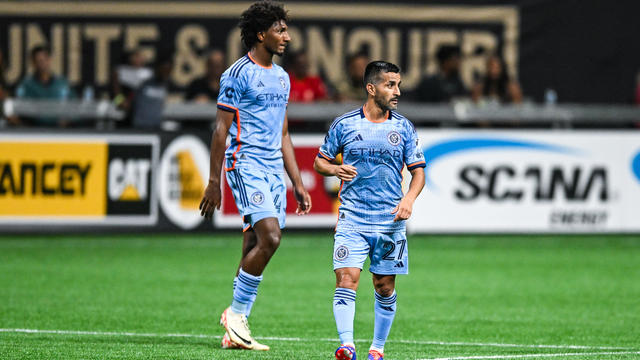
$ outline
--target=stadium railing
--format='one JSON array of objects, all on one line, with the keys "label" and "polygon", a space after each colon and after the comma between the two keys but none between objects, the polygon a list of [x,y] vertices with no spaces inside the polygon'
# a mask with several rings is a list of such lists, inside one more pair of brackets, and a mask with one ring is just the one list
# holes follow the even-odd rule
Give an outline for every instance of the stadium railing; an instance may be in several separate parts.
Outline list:
[{"label": "stadium railing", "polygon": [[[609,127],[618,127],[640,123],[640,107],[625,105],[595,105],[573,104],[542,105],[530,103],[519,105],[478,105],[467,102],[459,102],[452,104],[436,104],[402,103],[400,112],[419,126],[428,124],[449,127],[479,124],[525,125],[538,125],[556,128],[569,128],[578,123],[594,126]],[[63,101],[24,100],[9,98],[3,102],[5,116],[33,117],[38,116],[59,117],[75,122],[90,124],[94,123],[96,128],[105,129],[113,128],[116,123],[124,118],[124,113],[107,100],[92,101],[73,100]],[[306,122],[323,124],[328,123],[337,116],[360,106],[360,103],[327,103],[299,104],[291,103],[288,108],[289,119],[302,119]],[[163,113],[164,120],[170,120],[180,123],[206,123],[214,120],[217,109],[215,104],[170,103],[165,105]],[[5,121],[2,126],[8,126]]]}]

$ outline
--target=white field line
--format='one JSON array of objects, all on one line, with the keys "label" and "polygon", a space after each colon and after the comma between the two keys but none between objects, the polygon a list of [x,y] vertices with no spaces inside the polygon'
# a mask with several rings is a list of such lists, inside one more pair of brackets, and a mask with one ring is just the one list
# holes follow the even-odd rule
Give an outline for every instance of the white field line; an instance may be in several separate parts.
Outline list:
[{"label": "white field line", "polygon": [[500,355],[478,356],[453,357],[447,358],[421,359],[418,360],[470,360],[493,359],[508,359],[531,358],[559,357],[584,356],[588,357],[592,356],[613,355],[632,355],[640,354],[640,351],[624,351],[622,352],[603,352],[581,353],[565,353],[543,354],[532,354],[510,355]]},{"label": "white field line", "polygon": [[[191,338],[222,339],[221,335],[193,334],[169,333],[165,334],[155,333],[115,332],[89,331],[63,330],[53,330],[5,328],[0,328],[0,333],[18,333],[41,334],[78,335],[101,336],[147,337],[170,338]],[[452,342],[391,339],[386,342],[407,344],[426,345],[459,346],[486,347],[527,348],[566,349],[599,350],[637,350],[636,348],[628,347],[595,346],[573,345],[512,344],[494,343]],[[303,342],[321,341],[328,342],[339,342],[338,338],[317,338],[277,337],[255,337],[259,340]],[[370,342],[370,339],[356,339],[355,342]],[[475,357],[450,358],[453,359],[476,359]]]}]

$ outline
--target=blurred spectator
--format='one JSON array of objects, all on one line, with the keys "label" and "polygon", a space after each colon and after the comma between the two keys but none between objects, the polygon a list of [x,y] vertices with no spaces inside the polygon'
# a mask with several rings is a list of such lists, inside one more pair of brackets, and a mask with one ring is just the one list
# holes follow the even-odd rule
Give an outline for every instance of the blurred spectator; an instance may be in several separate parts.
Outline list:
[{"label": "blurred spectator", "polygon": [[220,79],[222,74],[225,70],[225,54],[221,50],[215,49],[208,53],[206,60],[206,73],[203,77],[196,79],[190,83],[186,91],[186,100],[202,103],[211,102],[216,102],[220,88]]},{"label": "blurred spectator", "polygon": [[147,80],[153,76],[153,70],[146,66],[148,60],[145,58],[144,54],[141,50],[138,49],[125,53],[120,65],[117,66],[111,77],[112,97],[114,104],[119,108],[125,111],[125,118],[121,124],[126,127],[131,125],[131,115],[133,98],[138,88]]},{"label": "blurred spectator", "polygon": [[164,108],[164,104],[168,94],[170,77],[173,67],[173,53],[159,54],[154,67],[154,72],[152,77],[141,84],[136,91],[132,103],[132,125],[134,128],[147,129],[159,129],[162,123],[162,115]]},{"label": "blurred spectator", "polygon": [[[21,81],[16,90],[16,97],[22,99],[55,100],[67,100],[73,96],[71,89],[67,81],[64,77],[53,74],[51,68],[51,63],[50,52],[48,48],[43,46],[38,46],[32,49],[30,56],[34,70],[33,74],[27,76]],[[30,119],[22,118],[20,122],[36,125],[45,126],[54,126],[52,125],[67,126],[66,120],[43,116]]]},{"label": "blurred spectator", "polygon": [[473,102],[477,102],[484,99],[501,103],[522,103],[522,91],[518,83],[507,74],[505,63],[501,58],[496,55],[490,55],[487,60],[485,77],[476,83],[473,88],[472,95]]},{"label": "blurred spectator", "polygon": [[457,97],[464,97],[469,95],[469,92],[463,83],[460,77],[460,50],[459,46],[447,45],[439,48],[436,54],[438,65],[438,72],[426,78],[419,84],[414,93],[414,100],[421,102],[448,102]]},{"label": "blurred spectator", "polygon": [[336,85],[336,97],[338,101],[366,101],[367,95],[363,85],[365,68],[370,61],[366,53],[361,52],[349,56],[347,60],[347,79],[341,82]]},{"label": "blurred spectator", "polygon": [[306,52],[300,51],[290,55],[287,68],[290,78],[291,88],[289,101],[307,103],[317,101],[328,100],[327,89],[322,79],[318,76],[311,75],[309,72],[309,62]]}]

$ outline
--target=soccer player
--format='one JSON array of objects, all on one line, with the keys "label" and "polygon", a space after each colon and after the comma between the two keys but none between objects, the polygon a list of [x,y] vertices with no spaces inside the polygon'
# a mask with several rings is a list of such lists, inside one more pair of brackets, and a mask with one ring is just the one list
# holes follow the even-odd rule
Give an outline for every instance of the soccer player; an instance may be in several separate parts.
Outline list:
[{"label": "soccer player", "polygon": [[[364,76],[364,83],[368,98],[363,107],[347,113],[335,119],[330,128],[314,164],[316,171],[325,176],[335,176],[341,179],[340,205],[334,241],[333,264],[336,277],[336,286],[333,302],[333,310],[341,345],[335,352],[336,359],[356,359],[353,330],[356,293],[362,268],[368,255],[371,260],[370,270],[372,274],[375,293],[375,313],[374,336],[367,359],[376,360],[383,359],[384,348],[396,311],[395,275],[408,273],[408,254],[405,221],[411,216],[413,204],[425,184],[425,161],[420,149],[415,128],[407,118],[395,112],[400,94],[399,86],[401,82],[400,70],[396,65],[382,61],[374,61],[367,65]],[[405,164],[412,176],[408,191],[403,196],[402,185],[402,172]],[[333,164],[334,159],[341,153],[343,158],[342,165]]]},{"label": "soccer player", "polygon": [[[221,78],[221,88],[218,98],[216,124],[211,143],[210,178],[200,205],[201,215],[210,218],[215,208],[219,209],[221,202],[221,167],[224,163],[226,177],[243,220],[243,237],[242,256],[234,283],[233,300],[230,307],[223,311],[220,322],[227,329],[222,343],[223,347],[237,347],[254,350],[269,350],[268,346],[259,343],[252,338],[247,321],[265,268],[278,247],[281,237],[281,228],[285,227],[286,188],[283,171],[283,166],[291,180],[297,204],[296,214],[300,215],[308,213],[311,208],[311,198],[305,189],[297,166],[289,133],[286,112],[290,88],[289,75],[279,66],[272,62],[274,54],[281,57],[290,39],[287,29],[287,13],[283,6],[269,1],[261,1],[255,3],[242,13],[240,23],[242,41],[249,52],[224,72]],[[231,145],[224,151],[227,134],[231,135]]]}]

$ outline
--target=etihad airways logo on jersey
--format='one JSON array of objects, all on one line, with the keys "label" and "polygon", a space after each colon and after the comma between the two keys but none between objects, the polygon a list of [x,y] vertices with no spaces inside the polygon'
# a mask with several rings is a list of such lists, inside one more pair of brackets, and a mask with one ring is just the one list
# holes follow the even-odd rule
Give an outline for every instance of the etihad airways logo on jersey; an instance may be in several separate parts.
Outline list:
[{"label": "etihad airways logo on jersey", "polygon": [[263,93],[257,95],[256,100],[262,102],[272,102],[276,101],[281,102],[288,102],[288,94],[280,93]]},{"label": "etihad airways logo on jersey", "polygon": [[381,149],[371,148],[354,148],[348,150],[349,155],[356,156],[385,157],[383,156],[393,157],[397,157],[401,156],[401,150],[390,150],[382,148]]}]

